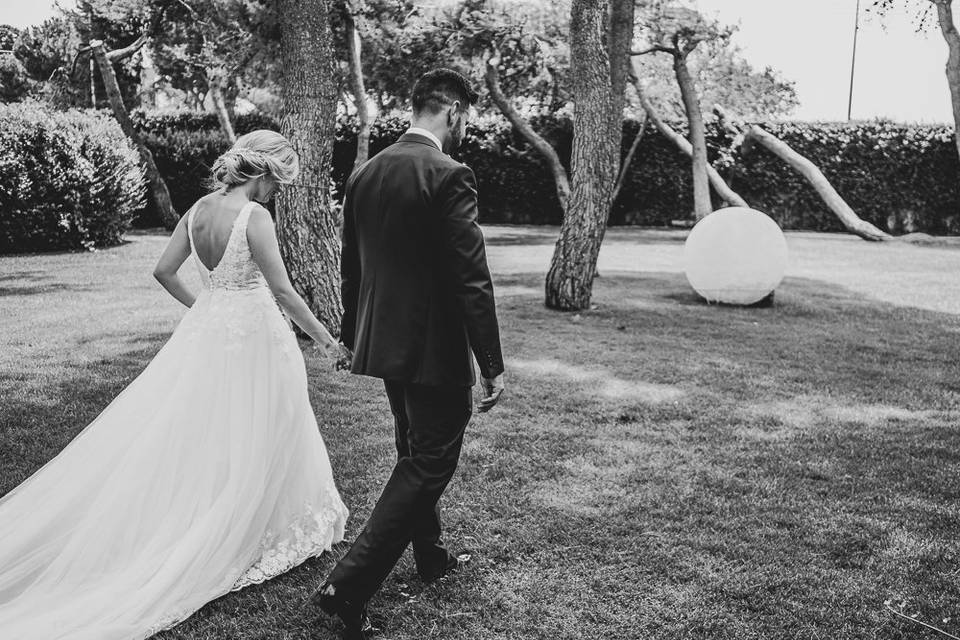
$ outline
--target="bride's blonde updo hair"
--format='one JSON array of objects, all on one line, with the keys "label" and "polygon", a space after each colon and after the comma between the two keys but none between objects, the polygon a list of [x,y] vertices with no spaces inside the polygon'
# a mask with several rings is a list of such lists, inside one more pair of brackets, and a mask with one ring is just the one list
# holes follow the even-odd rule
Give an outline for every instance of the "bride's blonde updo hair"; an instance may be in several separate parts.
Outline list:
[{"label": "bride's blonde updo hair", "polygon": [[274,131],[263,129],[250,132],[238,138],[232,148],[217,158],[212,169],[212,177],[217,186],[235,186],[263,176],[270,176],[279,183],[284,184],[292,182],[299,174],[299,160],[290,142],[280,134]]}]

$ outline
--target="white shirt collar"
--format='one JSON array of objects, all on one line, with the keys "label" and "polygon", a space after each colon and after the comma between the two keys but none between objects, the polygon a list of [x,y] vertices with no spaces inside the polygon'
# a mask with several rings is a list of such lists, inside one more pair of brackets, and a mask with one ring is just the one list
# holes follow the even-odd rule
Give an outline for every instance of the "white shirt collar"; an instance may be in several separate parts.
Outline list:
[{"label": "white shirt collar", "polygon": [[411,127],[405,132],[416,134],[423,136],[427,138],[434,143],[438,150],[443,151],[441,142],[438,137],[430,131],[423,128],[417,127]]}]

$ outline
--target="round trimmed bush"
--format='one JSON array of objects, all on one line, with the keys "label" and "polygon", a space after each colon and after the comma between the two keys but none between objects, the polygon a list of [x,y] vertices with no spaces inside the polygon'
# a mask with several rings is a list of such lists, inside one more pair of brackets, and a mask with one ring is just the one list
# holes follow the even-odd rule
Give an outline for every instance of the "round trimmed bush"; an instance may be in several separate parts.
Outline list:
[{"label": "round trimmed bush", "polygon": [[30,102],[0,106],[0,253],[86,249],[119,244],[135,216],[144,205],[145,184],[137,153],[114,120],[105,114],[89,111],[58,112]]}]

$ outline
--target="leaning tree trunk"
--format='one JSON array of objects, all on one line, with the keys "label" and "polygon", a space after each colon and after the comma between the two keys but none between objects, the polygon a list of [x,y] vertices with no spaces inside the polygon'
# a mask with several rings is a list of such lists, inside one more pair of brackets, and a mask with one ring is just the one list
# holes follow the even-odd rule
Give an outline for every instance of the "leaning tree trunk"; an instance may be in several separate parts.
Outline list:
[{"label": "leaning tree trunk", "polygon": [[949,53],[945,71],[951,95],[954,122],[955,144],[960,158],[960,35],[954,23],[952,11],[952,0],[933,0],[937,10],[939,24],[944,38],[948,46]]},{"label": "leaning tree trunk", "polygon": [[694,81],[687,66],[687,55],[681,52],[676,52],[673,57],[674,67],[686,113],[689,125],[689,137],[692,148],[692,166],[693,188],[695,218],[699,221],[713,211],[711,200],[709,185],[707,152],[704,123],[696,88]]},{"label": "leaning tree trunk", "polygon": [[369,156],[369,145],[371,125],[363,74],[361,52],[362,43],[351,8],[348,2],[345,12],[346,35],[349,55],[349,78],[357,113],[359,127],[358,128],[356,154],[354,166],[357,167],[366,162]]},{"label": "leaning tree trunk", "polygon": [[229,111],[224,96],[224,85],[226,81],[226,74],[224,69],[220,68],[208,68],[206,71],[208,82],[209,92],[222,132],[231,145],[236,142],[236,135],[231,120]]},{"label": "leaning tree trunk", "polygon": [[336,68],[330,24],[330,0],[279,0],[281,44],[283,117],[280,131],[290,140],[299,156],[301,169],[299,179],[279,192],[277,226],[281,252],[295,287],[318,317],[334,335],[338,335],[342,310],[339,288],[340,256],[338,234],[339,221],[331,204],[330,189],[330,171],[337,98]]},{"label": "leaning tree trunk", "polygon": [[557,196],[564,214],[567,209],[570,191],[570,185],[567,173],[554,147],[535,131],[507,98],[500,87],[497,66],[499,58],[490,58],[486,62],[485,82],[490,98],[515,129],[542,155],[552,173]]},{"label": "leaning tree trunk", "polygon": [[623,0],[609,0],[609,23],[606,43],[610,63],[611,109],[610,127],[611,134],[618,139],[622,139],[623,111],[626,101],[626,87],[630,71],[629,58],[635,27],[636,2]]},{"label": "leaning tree trunk", "polygon": [[[571,191],[566,212],[545,283],[545,305],[560,310],[579,310],[589,308],[598,255],[612,203],[611,199],[619,168],[622,125],[622,101],[614,96],[625,89],[625,73],[612,75],[608,49],[621,50],[612,37],[608,43],[607,15],[623,15],[626,1],[633,7],[633,0],[616,0],[608,1],[572,0],[570,25],[571,91],[575,97],[573,142],[571,158]],[[622,28],[622,22],[613,21],[609,27],[618,32],[618,38],[630,38],[633,31]],[[611,81],[618,78],[618,88]]]},{"label": "leaning tree trunk", "polygon": [[741,153],[746,154],[757,144],[761,145],[803,176],[818,193],[823,201],[849,231],[866,240],[873,241],[881,241],[893,239],[890,235],[868,222],[861,219],[836,191],[818,167],[811,161],[797,152],[786,143],[757,125],[746,127],[731,117],[722,106],[717,104],[712,108],[719,120],[719,124],[733,137],[732,148],[740,147]]},{"label": "leaning tree trunk", "polygon": [[[677,132],[661,118],[649,98],[639,78],[639,70],[635,64],[631,78],[644,111],[664,137],[671,141],[683,152],[692,159],[693,153],[693,148],[690,142]],[[711,164],[707,163],[707,174],[711,185],[723,201],[729,205],[749,208],[748,204],[740,195],[733,191]]]},{"label": "leaning tree trunk", "polygon": [[622,162],[614,188],[611,197],[611,202],[615,203],[624,184],[630,167],[644,135],[648,119],[648,115],[646,111],[642,111],[642,117],[638,124],[638,129],[630,146],[627,153]]},{"label": "leaning tree trunk", "polygon": [[817,166],[811,161],[794,150],[789,145],[758,126],[754,125],[747,129],[743,144],[744,153],[748,152],[752,144],[758,143],[781,159],[804,177],[817,192],[828,207],[841,221],[848,230],[866,240],[877,241],[890,240],[891,236],[870,223],[861,219],[837,192]]},{"label": "leaning tree trunk", "polygon": [[[109,100],[113,113],[123,132],[134,144],[138,151],[149,183],[153,202],[165,227],[172,230],[177,224],[179,217],[173,206],[168,189],[156,165],[152,154],[145,144],[140,134],[136,129],[123,102],[114,69],[101,40],[92,40],[89,46],[101,74],[106,94]],[[143,38],[127,49],[133,51],[142,46]],[[122,51],[117,54],[117,60],[125,55]]]}]

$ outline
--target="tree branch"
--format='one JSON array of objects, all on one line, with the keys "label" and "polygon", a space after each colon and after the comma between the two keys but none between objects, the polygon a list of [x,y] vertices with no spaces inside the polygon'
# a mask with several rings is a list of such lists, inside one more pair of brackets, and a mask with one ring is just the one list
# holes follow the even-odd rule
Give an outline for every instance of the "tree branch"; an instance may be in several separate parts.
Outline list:
[{"label": "tree branch", "polygon": [[355,162],[353,166],[357,167],[366,162],[369,156],[369,143],[371,126],[362,66],[362,39],[355,18],[357,7],[350,4],[349,0],[344,9],[344,19],[348,52],[348,77],[355,104],[359,126],[357,136]]},{"label": "tree branch", "polygon": [[199,22],[206,23],[195,9],[189,4],[184,0],[174,0],[179,4],[187,9],[190,14]]},{"label": "tree branch", "polygon": [[[105,55],[108,62],[114,63],[124,59],[132,55],[141,49],[148,39],[148,34],[144,32],[132,43],[126,47],[106,52]],[[77,54],[74,60],[74,65],[79,56],[83,53],[91,51],[104,45],[103,40],[91,40],[88,46],[80,49]]]},{"label": "tree branch", "polygon": [[[637,61],[633,61],[631,69],[631,79],[644,110],[662,135],[673,142],[682,152],[691,157],[693,156],[693,148],[690,142],[662,120],[650,100],[640,79]],[[710,184],[721,198],[729,205],[749,208],[748,203],[738,194],[729,187],[713,166],[707,163],[707,173]]]},{"label": "tree branch", "polygon": [[735,125],[730,119],[728,115],[721,105],[715,104],[712,109],[714,113],[718,118],[718,121],[721,126],[732,138],[731,147],[736,148],[742,147],[744,140],[744,134],[743,130]]},{"label": "tree branch", "polygon": [[[82,55],[89,53],[93,50],[90,46],[86,46],[79,49],[75,55],[71,64],[70,69],[69,76],[72,77],[75,75],[77,62],[78,62]],[[51,74],[51,79],[53,76]]]},{"label": "tree branch", "polygon": [[538,150],[545,159],[554,176],[557,194],[563,211],[566,212],[570,191],[569,178],[553,146],[537,133],[532,128],[515,108],[504,94],[500,86],[497,65],[499,60],[496,56],[486,59],[486,70],[484,78],[491,99],[511,124],[532,146]]},{"label": "tree branch", "polygon": [[644,135],[647,122],[649,116],[646,110],[642,110],[642,119],[639,123],[639,127],[636,135],[622,163],[618,177],[611,198],[611,202],[615,202],[624,183],[626,175],[635,154]]},{"label": "tree branch", "polygon": [[672,55],[676,53],[676,50],[671,48],[660,45],[656,45],[643,50],[631,51],[629,55],[632,57],[635,56],[641,56],[656,52],[661,52],[668,53]]},{"label": "tree branch", "polygon": [[842,198],[819,168],[810,160],[796,151],[786,143],[757,125],[745,125],[738,122],[734,124],[733,119],[728,116],[722,107],[716,105],[713,110],[720,117],[724,128],[737,134],[736,139],[741,140],[741,149],[744,154],[755,144],[761,145],[806,179],[822,199],[824,203],[850,232],[866,240],[873,241],[891,240],[892,236],[859,217],[855,212]]}]

